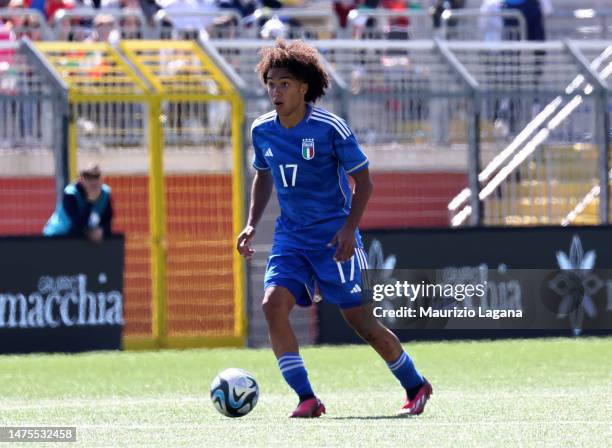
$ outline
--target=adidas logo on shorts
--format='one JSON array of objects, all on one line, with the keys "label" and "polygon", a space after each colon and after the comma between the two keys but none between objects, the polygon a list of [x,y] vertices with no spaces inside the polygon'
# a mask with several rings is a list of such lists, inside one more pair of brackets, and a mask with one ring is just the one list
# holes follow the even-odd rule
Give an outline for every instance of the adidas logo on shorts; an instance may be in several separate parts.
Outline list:
[{"label": "adidas logo on shorts", "polygon": [[362,291],[361,287],[357,284],[355,284],[351,291],[352,294],[360,293]]},{"label": "adidas logo on shorts", "polygon": [[268,148],[264,155],[266,157],[273,157],[273,154],[271,148]]}]

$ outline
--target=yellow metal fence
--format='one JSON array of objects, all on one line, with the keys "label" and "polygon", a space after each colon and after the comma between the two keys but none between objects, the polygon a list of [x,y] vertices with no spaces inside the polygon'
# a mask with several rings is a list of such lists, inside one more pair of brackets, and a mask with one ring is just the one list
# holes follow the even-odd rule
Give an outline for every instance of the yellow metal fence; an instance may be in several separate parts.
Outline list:
[{"label": "yellow metal fence", "polygon": [[99,163],[113,192],[115,229],[126,234],[126,251],[124,289],[126,319],[124,346],[129,349],[147,348],[243,345],[246,337],[244,263],[233,248],[234,237],[244,221],[243,136],[244,105],[236,88],[196,42],[148,41],[123,41],[117,49],[103,43],[37,43],[37,49],[69,86],[68,96],[72,113],[69,127],[70,175],[76,179],[79,166],[91,161]]}]

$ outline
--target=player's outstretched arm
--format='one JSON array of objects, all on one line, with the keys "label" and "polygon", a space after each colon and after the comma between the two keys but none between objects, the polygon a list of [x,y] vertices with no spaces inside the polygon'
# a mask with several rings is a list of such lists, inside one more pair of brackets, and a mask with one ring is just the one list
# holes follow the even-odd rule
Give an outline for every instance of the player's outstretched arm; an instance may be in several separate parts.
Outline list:
[{"label": "player's outstretched arm", "polygon": [[251,241],[255,235],[255,230],[264,212],[272,192],[273,184],[272,174],[270,170],[257,170],[252,184],[251,193],[251,200],[248,220],[246,226],[237,237],[237,249],[239,253],[248,259],[252,257],[255,252],[250,246]]},{"label": "player's outstretched arm", "polygon": [[345,225],[338,231],[330,243],[330,245],[337,244],[337,248],[334,258],[336,261],[343,262],[348,260],[353,256],[355,245],[355,232],[362,217],[374,187],[367,167],[359,171],[351,174],[355,182],[355,188],[351,204],[351,209]]}]

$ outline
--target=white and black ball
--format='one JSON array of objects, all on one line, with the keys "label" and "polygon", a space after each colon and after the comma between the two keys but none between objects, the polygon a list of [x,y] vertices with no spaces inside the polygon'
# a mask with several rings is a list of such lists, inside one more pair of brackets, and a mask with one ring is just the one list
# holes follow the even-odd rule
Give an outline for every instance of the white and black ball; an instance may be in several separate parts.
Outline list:
[{"label": "white and black ball", "polygon": [[259,388],[257,382],[252,374],[244,370],[236,368],[230,368],[223,371],[216,376],[212,382],[210,391],[211,399],[216,409],[222,414],[229,417],[241,417],[249,413],[255,406],[258,400],[259,392]]}]

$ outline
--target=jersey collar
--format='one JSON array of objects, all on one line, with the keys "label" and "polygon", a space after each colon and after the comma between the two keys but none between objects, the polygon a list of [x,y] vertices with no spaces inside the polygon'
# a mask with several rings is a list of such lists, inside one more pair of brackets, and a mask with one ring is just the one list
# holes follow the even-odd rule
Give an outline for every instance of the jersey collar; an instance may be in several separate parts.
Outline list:
[{"label": "jersey collar", "polygon": [[312,104],[308,103],[306,103],[306,111],[302,120],[293,127],[288,129],[283,127],[280,121],[278,114],[276,116],[274,121],[279,128],[285,131],[291,131],[296,129],[309,121],[311,115],[314,108]]}]

